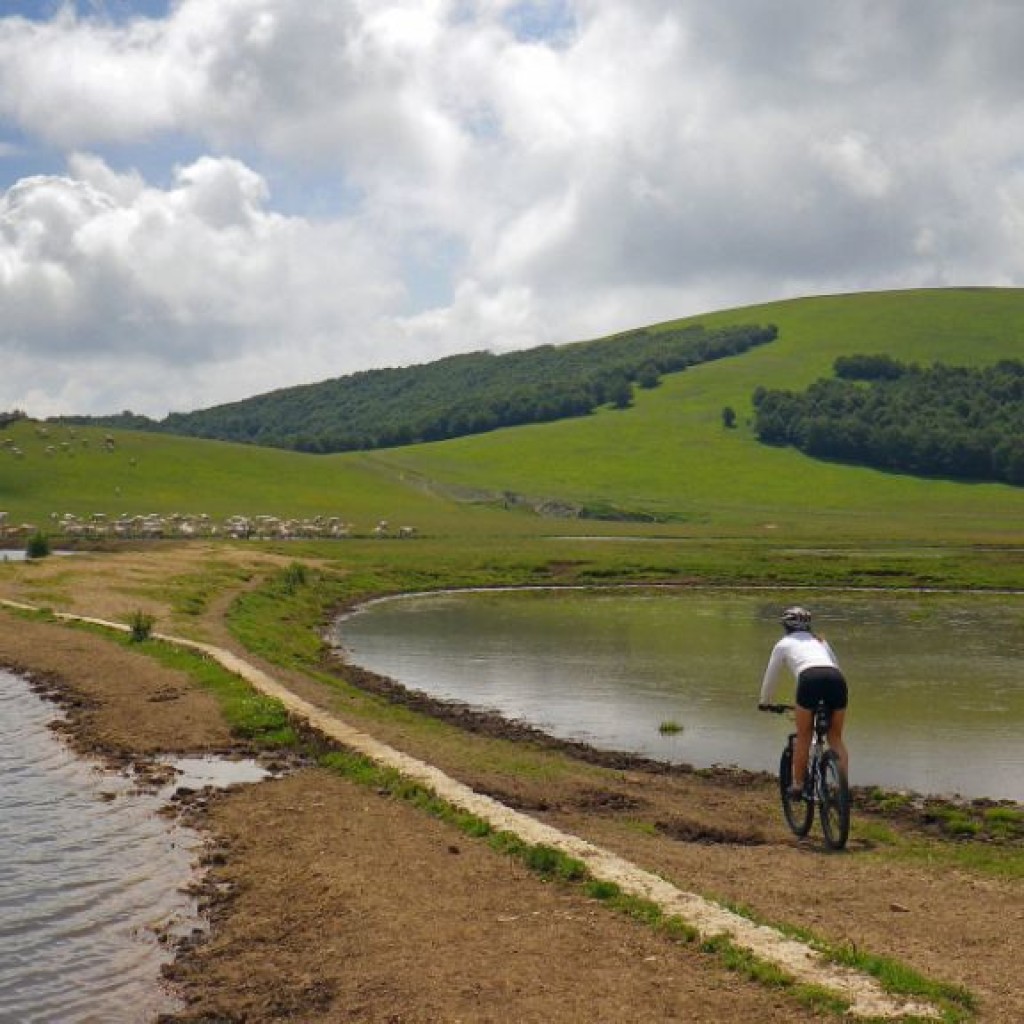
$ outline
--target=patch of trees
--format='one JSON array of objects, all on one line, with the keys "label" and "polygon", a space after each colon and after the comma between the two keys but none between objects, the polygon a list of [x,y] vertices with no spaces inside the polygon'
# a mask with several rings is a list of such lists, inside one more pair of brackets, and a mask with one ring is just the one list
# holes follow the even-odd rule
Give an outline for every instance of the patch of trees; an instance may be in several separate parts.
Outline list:
[{"label": "patch of trees", "polygon": [[27,418],[27,414],[21,410],[16,409],[9,411],[0,411],[0,430],[16,422]]},{"label": "patch of trees", "polygon": [[315,384],[288,388],[238,402],[189,413],[173,413],[158,422],[127,412],[108,418],[65,417],[63,421],[150,430],[322,453],[399,446],[481,433],[504,427],[545,422],[586,415],[603,406],[626,408],[633,402],[635,388],[654,388],[665,373],[679,372],[692,365],[737,354],[776,338],[775,326],[738,326],[713,330],[694,325],[676,329],[642,329],[599,340],[559,346],[550,345],[500,355],[484,352],[464,354],[413,367],[370,370]]},{"label": "patch of trees", "polygon": [[757,389],[753,396],[756,436],[766,444],[795,446],[808,455],[919,475],[1024,485],[1024,363],[1010,359],[982,368],[937,364],[924,368],[882,356],[850,356],[835,361],[836,378],[819,380],[803,392]]}]

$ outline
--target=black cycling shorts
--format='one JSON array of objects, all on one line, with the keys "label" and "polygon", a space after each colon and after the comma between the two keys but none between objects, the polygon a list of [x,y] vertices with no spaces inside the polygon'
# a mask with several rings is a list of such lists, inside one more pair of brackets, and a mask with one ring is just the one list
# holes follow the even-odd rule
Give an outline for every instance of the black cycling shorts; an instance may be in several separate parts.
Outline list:
[{"label": "black cycling shorts", "polygon": [[831,666],[806,668],[798,677],[796,696],[796,704],[803,709],[815,710],[819,702],[824,702],[826,706],[832,710],[846,709],[848,701],[848,692],[845,677],[839,669]]}]

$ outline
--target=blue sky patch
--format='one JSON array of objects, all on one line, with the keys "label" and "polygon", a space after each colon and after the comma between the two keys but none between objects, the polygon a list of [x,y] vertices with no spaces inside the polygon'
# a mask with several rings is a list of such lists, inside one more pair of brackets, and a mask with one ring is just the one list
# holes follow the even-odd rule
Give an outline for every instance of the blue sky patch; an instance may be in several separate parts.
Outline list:
[{"label": "blue sky patch", "polygon": [[167,15],[171,0],[76,0],[72,3],[62,0],[6,0],[3,13],[5,17],[22,17],[37,21],[51,20],[61,9],[69,6],[74,8],[80,18],[100,18],[115,22],[125,22],[137,17],[161,18]]},{"label": "blue sky patch", "polygon": [[503,21],[519,40],[526,42],[534,42],[543,41],[553,45],[565,45],[570,42],[577,29],[576,16],[572,4],[566,0],[528,0],[512,7],[504,14]]}]

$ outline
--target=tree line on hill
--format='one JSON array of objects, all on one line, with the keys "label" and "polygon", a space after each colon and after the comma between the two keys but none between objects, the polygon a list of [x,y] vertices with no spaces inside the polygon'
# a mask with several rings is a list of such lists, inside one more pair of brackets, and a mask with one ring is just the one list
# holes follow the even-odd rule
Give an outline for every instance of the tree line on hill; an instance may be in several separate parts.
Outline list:
[{"label": "tree line on hill", "polygon": [[0,429],[4,429],[14,423],[28,418],[26,413],[23,410],[17,409],[6,411],[0,411]]},{"label": "tree line on hill", "polygon": [[859,355],[838,358],[834,364],[835,378],[818,380],[803,392],[758,388],[753,395],[755,432],[762,443],[793,446],[811,456],[917,475],[1024,485],[1024,362],[1006,359],[988,367],[972,368],[936,363],[928,367],[904,363],[885,355]]},{"label": "tree line on hill", "polygon": [[172,413],[160,422],[128,412],[109,417],[62,417],[63,422],[155,431],[322,453],[392,447],[481,433],[500,428],[587,415],[602,406],[629,407],[636,388],[656,388],[663,374],[685,370],[688,366],[733,355],[774,340],[778,330],[773,326],[742,325],[712,330],[693,325],[677,328],[636,330],[608,338],[559,346],[548,345],[499,355],[478,351],[416,366],[365,371],[315,384],[291,387],[241,401],[189,413]]}]

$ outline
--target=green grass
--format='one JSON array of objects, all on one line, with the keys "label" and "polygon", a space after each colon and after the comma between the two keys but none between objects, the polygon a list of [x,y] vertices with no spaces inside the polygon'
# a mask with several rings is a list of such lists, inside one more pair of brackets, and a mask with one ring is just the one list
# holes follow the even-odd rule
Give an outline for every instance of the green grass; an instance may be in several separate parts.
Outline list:
[{"label": "green grass", "polygon": [[[363,756],[342,750],[323,755],[321,764],[353,781],[403,800],[474,838],[485,839],[496,852],[516,859],[542,879],[578,887],[584,895],[647,926],[672,941],[695,945],[700,952],[713,958],[725,969],[759,985],[787,991],[796,1001],[819,1012],[844,1017],[850,1005],[843,997],[819,986],[798,983],[790,974],[736,944],[723,934],[702,939],[698,930],[674,915],[668,915],[653,901],[625,893],[617,883],[594,878],[582,862],[544,844],[529,844],[510,832],[496,832],[486,822],[453,806],[419,783],[411,782],[392,769],[382,768]],[[826,943],[804,930],[782,928],[788,934],[810,944],[831,960],[874,976],[887,992],[932,1002],[940,1008],[943,1020],[951,1024],[969,1019],[976,1007],[974,996],[964,988],[928,979],[895,959],[857,950],[851,946]],[[737,912],[756,920],[747,907],[732,907]]]},{"label": "green grass", "polygon": [[[49,438],[38,437],[33,423],[18,423],[3,431],[27,453],[19,460],[0,450],[0,505],[14,521],[48,528],[53,514],[189,513],[297,516],[339,515],[366,536],[380,518],[416,526],[421,535],[464,538],[579,533],[675,538],[746,537],[794,547],[868,544],[872,546],[1017,544],[1024,515],[1024,488],[920,479],[812,460],[792,450],[766,448],[755,441],[749,425],[751,394],[756,386],[800,388],[830,371],[836,356],[883,351],[906,361],[980,364],[1020,355],[1024,320],[1024,289],[954,289],[835,296],[785,301],[691,318],[711,326],[742,322],[773,322],[781,329],[777,341],[742,355],[667,376],[656,390],[638,390],[634,407],[551,424],[533,425],[440,443],[374,452],[319,456],[143,433],[117,432],[114,452],[103,451],[102,432],[79,427],[73,440],[65,428],[51,424]],[[663,520],[663,524],[541,518],[507,500],[511,495]],[[726,404],[738,412],[737,428],[725,429],[720,413]],[[70,445],[47,457],[46,444]]]},{"label": "green grass", "polygon": [[[214,697],[232,733],[238,738],[266,748],[298,748],[304,743],[283,704],[254,690],[244,679],[224,668],[212,658],[172,643],[147,636],[143,637],[87,622],[69,620],[63,623],[65,627],[95,634],[151,658],[167,668],[185,673],[198,686]],[[26,617],[55,621],[47,610],[37,612],[15,612]]]},{"label": "green grass", "polygon": [[964,987],[926,978],[908,966],[892,958],[858,950],[851,945],[843,946],[829,945],[822,950],[835,962],[872,975],[886,991],[910,998],[929,1001],[942,1008],[945,1020],[950,1022],[968,1019],[977,1009],[977,999]]},{"label": "green grass", "polygon": [[[952,867],[960,867],[1011,878],[1024,878],[1024,813],[1018,804],[990,804],[985,801],[959,802],[933,797],[913,797],[876,788],[864,792],[857,800],[863,813],[854,821],[858,836],[876,844],[890,846],[902,856],[947,863]],[[901,820],[909,828],[899,837],[873,814],[877,813],[895,820]],[[934,843],[934,837],[955,842]],[[962,843],[957,840],[979,840],[974,843]]]},{"label": "green grass", "polygon": [[953,837],[963,842],[939,842],[934,840],[901,838],[891,835],[879,843],[885,847],[884,859],[916,862],[935,872],[956,871],[1017,881],[1024,880],[1024,853],[1018,840],[1016,845],[1002,845],[985,840],[975,829],[969,829]]},{"label": "green grass", "polygon": [[[67,513],[86,519],[99,512],[111,519],[121,515],[170,514],[208,514],[215,522],[234,514],[290,517],[339,516],[363,534],[369,534],[380,519],[416,526],[420,532],[433,532],[451,520],[453,504],[406,485],[356,457],[318,456],[211,441],[138,432],[76,428],[68,449],[48,456],[45,448],[71,438],[69,428],[19,421],[0,432],[25,452],[20,460],[0,448],[0,504],[12,523],[31,523],[45,533],[55,531],[55,519]],[[101,439],[108,432],[117,438],[113,452],[105,450]],[[476,517],[490,518],[478,509]]]},{"label": "green grass", "polygon": [[1024,838],[1024,813],[1019,809],[1008,807],[996,807],[984,810],[982,815],[984,826],[995,838],[1008,840]]},{"label": "green grass", "polygon": [[253,690],[250,685],[238,676],[226,670],[211,659],[166,642],[155,640],[133,641],[131,636],[118,634],[118,642],[128,644],[152,657],[164,666],[186,672],[202,688],[214,696],[233,734],[241,738],[269,748],[294,747],[300,745],[300,738],[282,704]]},{"label": "green grass", "polygon": [[[609,505],[666,518],[676,527],[774,537],[890,540],[1017,539],[1024,506],[1024,490],[997,485],[973,485],[921,479],[814,461],[792,450],[767,448],[756,441],[748,424],[751,394],[757,386],[800,388],[830,371],[837,355],[883,351],[907,360],[982,363],[1020,355],[1024,316],[1024,291],[954,290],[831,297],[779,303],[696,318],[709,325],[747,321],[774,322],[781,328],[778,341],[742,355],[666,377],[659,389],[638,393],[635,408],[625,411],[604,410],[595,416],[375,454],[374,462],[451,485],[567,501],[583,507]],[[728,404],[739,412],[738,429],[724,429],[720,411]]]},{"label": "green grass", "polygon": [[767,921],[745,905],[723,900],[722,904],[741,916],[756,923],[772,927],[816,950],[828,960],[874,977],[887,993],[931,1003],[940,1011],[945,1024],[954,1024],[971,1019],[977,1009],[977,998],[965,987],[931,979],[896,959],[859,949],[853,943],[835,943],[822,938],[806,928]]}]

